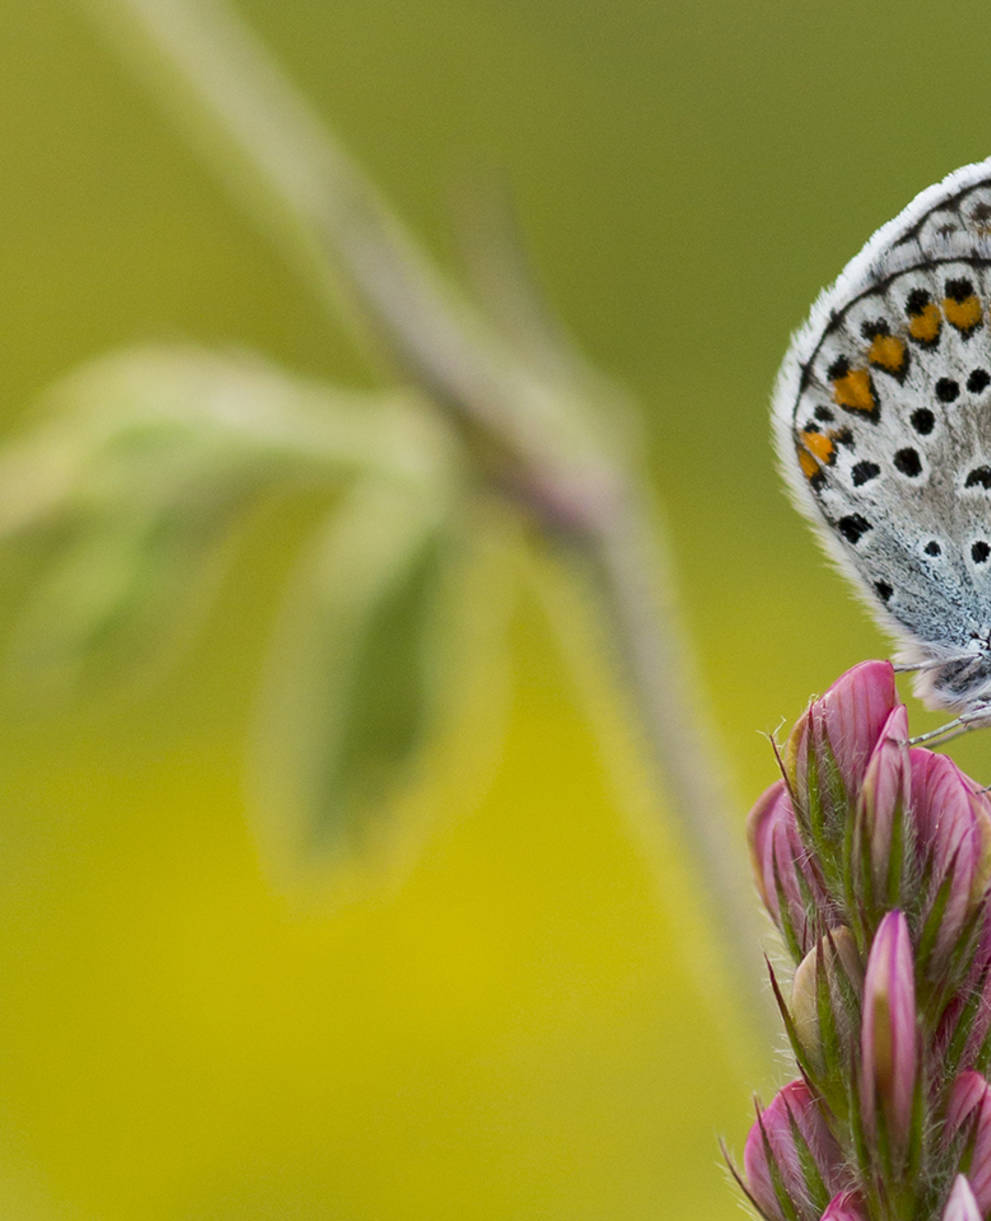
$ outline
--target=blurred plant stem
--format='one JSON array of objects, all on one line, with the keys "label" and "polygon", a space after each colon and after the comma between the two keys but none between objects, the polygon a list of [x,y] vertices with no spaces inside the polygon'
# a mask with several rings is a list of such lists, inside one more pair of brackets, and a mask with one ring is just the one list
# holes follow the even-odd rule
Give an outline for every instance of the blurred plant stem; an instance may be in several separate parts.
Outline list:
[{"label": "blurred plant stem", "polygon": [[110,37],[119,44],[163,102],[177,110],[213,172],[223,175],[238,203],[251,208],[327,304],[355,330],[363,344],[373,336],[402,370],[444,409],[463,447],[464,457],[488,482],[526,509],[547,537],[565,547],[598,599],[604,626],[666,799],[682,833],[726,949],[726,972],[740,1005],[733,1020],[748,1016],[756,1032],[764,1029],[768,1012],[757,970],[759,927],[739,855],[728,835],[733,826],[718,749],[703,723],[690,650],[674,615],[675,586],[659,521],[643,478],[616,434],[617,414],[625,413],[625,398],[549,328],[535,347],[533,333],[526,348],[509,343],[442,277],[259,41],[224,0],[79,0]]}]

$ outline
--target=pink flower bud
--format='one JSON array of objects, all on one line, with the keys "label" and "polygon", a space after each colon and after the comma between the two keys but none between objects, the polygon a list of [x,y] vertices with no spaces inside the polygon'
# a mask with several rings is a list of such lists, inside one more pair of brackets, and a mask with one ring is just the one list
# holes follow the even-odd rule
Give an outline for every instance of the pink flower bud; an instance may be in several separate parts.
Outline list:
[{"label": "pink flower bud", "polygon": [[819,1221],[868,1221],[867,1215],[858,1196],[852,1192],[843,1192],[832,1199]]},{"label": "pink flower bud", "polygon": [[857,888],[864,907],[889,909],[900,904],[902,888],[914,839],[911,826],[911,771],[906,708],[899,704],[888,716],[882,728],[865,772],[858,800],[855,846]]},{"label": "pink flower bud", "polygon": [[819,1107],[804,1081],[796,1080],[781,1089],[750,1130],[744,1150],[744,1170],[748,1189],[765,1215],[777,1221],[796,1215],[803,1221],[816,1221],[820,1216],[823,1203],[836,1189],[842,1162],[839,1147],[826,1125]]},{"label": "pink flower bud", "polygon": [[991,801],[948,757],[922,749],[914,749],[910,751],[914,819],[918,839],[917,850],[924,868],[930,873],[929,908],[941,908],[934,949],[937,958],[943,958],[951,949],[987,888],[991,866]]},{"label": "pink flower bud", "polygon": [[822,787],[830,770],[834,766],[849,801],[857,791],[882,729],[896,702],[893,668],[889,662],[869,661],[855,666],[840,677],[820,699],[814,701],[794,729],[785,749],[785,769],[793,791],[801,803],[809,790],[811,754],[818,785]]},{"label": "pink flower bud", "polygon": [[918,1059],[913,953],[906,919],[900,910],[886,914],[879,926],[869,953],[864,984],[861,1038],[861,1112],[866,1131],[876,1138],[879,1106],[892,1149],[904,1154],[910,1138]]},{"label": "pink flower bud", "polygon": [[857,1035],[855,1014],[847,997],[860,998],[864,972],[854,937],[848,928],[841,926],[830,930],[803,959],[795,971],[792,984],[791,1013],[796,1035],[811,1063],[819,1070],[825,1068],[822,1057],[821,1004],[824,999],[828,1002],[835,1033],[848,1045]]},{"label": "pink flower bud", "polygon": [[966,1170],[970,1188],[982,1213],[991,1211],[991,1086],[979,1073],[968,1071],[960,1075],[953,1084],[947,1110],[945,1138],[950,1145],[960,1136],[964,1137]]},{"label": "pink flower bud", "polygon": [[940,1221],[983,1221],[982,1213],[966,1178],[962,1175],[958,1175],[956,1179]]},{"label": "pink flower bud", "polygon": [[815,939],[815,929],[810,927],[810,915],[824,920],[828,901],[799,835],[792,806],[784,781],[778,781],[762,794],[748,816],[747,832],[757,884],[766,907],[796,956],[804,954]]}]

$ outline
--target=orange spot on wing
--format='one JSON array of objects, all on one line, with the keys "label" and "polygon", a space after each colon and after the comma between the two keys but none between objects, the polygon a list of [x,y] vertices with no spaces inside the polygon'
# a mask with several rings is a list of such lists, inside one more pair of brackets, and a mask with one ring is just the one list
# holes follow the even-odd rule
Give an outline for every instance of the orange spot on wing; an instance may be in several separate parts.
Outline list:
[{"label": "orange spot on wing", "polygon": [[804,449],[810,451],[820,463],[830,464],[835,456],[835,446],[831,437],[820,432],[808,431],[803,431],[800,435],[799,439]]},{"label": "orange spot on wing", "polygon": [[831,465],[835,458],[836,448],[832,435],[827,435],[817,431],[805,430],[799,434],[796,450],[801,470],[807,479],[812,480],[821,472],[821,465]]},{"label": "orange spot on wing", "polygon": [[980,324],[982,317],[982,311],[980,303],[976,295],[970,295],[960,302],[949,297],[943,299],[942,305],[945,317],[954,327],[963,332],[970,332]]},{"label": "orange spot on wing", "polygon": [[938,307],[931,302],[923,307],[921,311],[910,319],[908,329],[912,338],[923,343],[931,343],[938,339],[941,328],[941,319]]},{"label": "orange spot on wing", "polygon": [[848,410],[869,413],[876,411],[877,401],[868,369],[854,369],[833,380],[833,395],[835,403]]},{"label": "orange spot on wing", "polygon": [[820,471],[820,467],[816,460],[808,450],[807,450],[800,445],[796,447],[799,464],[803,474],[808,480],[812,480]]},{"label": "orange spot on wing", "polygon": [[892,335],[878,334],[873,339],[868,354],[868,359],[871,365],[882,368],[888,372],[896,375],[902,373],[905,367],[907,355],[906,343],[900,338]]}]

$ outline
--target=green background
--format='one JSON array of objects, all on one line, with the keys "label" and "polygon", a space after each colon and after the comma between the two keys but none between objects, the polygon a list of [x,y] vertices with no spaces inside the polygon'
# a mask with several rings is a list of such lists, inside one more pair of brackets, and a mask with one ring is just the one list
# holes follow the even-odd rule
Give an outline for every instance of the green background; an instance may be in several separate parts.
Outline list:
[{"label": "green background", "polygon": [[[428,778],[395,814],[399,847],[298,891],[273,879],[253,836],[242,763],[265,640],[306,509],[271,505],[242,531],[216,608],[176,667],[122,695],[44,704],[8,682],[0,695],[0,1210],[10,1218],[339,1218],[343,1221],[605,1221],[740,1215],[718,1166],[717,1135],[741,1148],[752,1092],[788,1071],[748,1041],[716,972],[699,897],[673,835],[643,833],[657,814],[595,657],[574,681],[541,602],[525,591],[513,601],[506,719],[490,684],[477,681],[464,736],[437,751]],[[790,330],[861,242],[928,183],[991,150],[986,84],[991,17],[985,4],[660,3],[643,0],[245,0],[242,7],[392,200],[448,263],[466,186],[499,172],[511,185],[548,292],[592,358],[633,388],[643,404],[645,459],[667,513],[683,603],[739,816],[727,831],[746,870],[742,818],[775,769],[760,732],[775,729],[846,666],[888,648],[818,553],[781,491],[768,444],[767,396]],[[240,215],[68,1],[0,5],[0,402],[9,432],[27,425],[33,396],[75,363],[108,349],[151,338],[245,345],[305,373],[366,385],[371,376],[261,236]],[[975,776],[988,781],[986,734],[953,748]],[[2,597],[8,625],[19,593],[12,577]]]}]

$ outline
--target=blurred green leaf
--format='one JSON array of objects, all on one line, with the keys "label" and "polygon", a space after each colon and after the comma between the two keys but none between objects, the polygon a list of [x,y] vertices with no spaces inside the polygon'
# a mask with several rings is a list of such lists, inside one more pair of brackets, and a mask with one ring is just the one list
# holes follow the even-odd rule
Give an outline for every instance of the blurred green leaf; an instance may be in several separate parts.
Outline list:
[{"label": "blurred green leaf", "polygon": [[443,497],[412,497],[390,485],[369,482],[356,487],[305,560],[289,598],[270,658],[269,675],[260,711],[257,756],[260,808],[293,860],[320,851],[357,852],[364,848],[382,811],[415,767],[421,749],[433,729],[443,690],[453,676],[443,658],[452,634],[444,613],[446,592],[457,547]]},{"label": "blurred green leaf", "polygon": [[146,658],[209,603],[220,556],[218,545],[237,518],[268,492],[287,487],[336,487],[353,476],[373,474],[400,487],[428,485],[445,466],[447,439],[413,395],[346,392],[294,378],[255,357],[242,354],[216,355],[196,348],[150,348],[104,357],[69,377],[50,394],[40,423],[0,453],[0,542],[27,543],[44,556],[15,635],[12,659],[38,679],[75,684],[118,671]]}]

